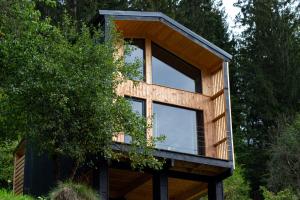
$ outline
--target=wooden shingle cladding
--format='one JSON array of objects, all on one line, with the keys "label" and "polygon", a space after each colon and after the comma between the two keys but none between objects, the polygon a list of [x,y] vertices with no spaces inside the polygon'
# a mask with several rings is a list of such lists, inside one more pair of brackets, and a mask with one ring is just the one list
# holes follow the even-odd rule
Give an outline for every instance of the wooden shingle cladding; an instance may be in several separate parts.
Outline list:
[{"label": "wooden shingle cladding", "polygon": [[15,194],[23,194],[24,182],[24,175],[25,157],[25,141],[21,142],[17,149],[17,150],[14,154],[14,166],[13,183],[13,190]]},{"label": "wooden shingle cladding", "polygon": [[[231,146],[232,141],[230,136],[231,132],[227,132],[227,125],[226,121],[229,120],[228,113],[230,110],[225,111],[226,106],[225,102],[224,83],[225,80],[223,66],[224,60],[216,55],[186,38],[186,37],[164,25],[164,28],[159,28],[160,22],[139,21],[131,20],[116,20],[115,22],[118,30],[122,33],[124,38],[141,38],[145,39],[145,81],[135,85],[130,81],[121,84],[118,89],[118,93],[123,96],[129,96],[146,100],[146,116],[150,119],[152,116],[152,103],[157,102],[164,103],[176,106],[203,111],[204,131],[204,142],[197,143],[205,146],[205,156],[215,158],[229,160],[228,152],[232,153]],[[193,92],[157,85],[152,83],[152,43],[158,43],[161,47],[174,54],[188,63],[201,70],[201,93]],[[151,23],[156,23],[155,28],[148,29]],[[150,138],[152,135],[153,130],[149,130],[147,134]],[[164,34],[163,29],[169,30],[170,34]],[[123,142],[122,136],[116,141]],[[174,36],[180,34],[181,40]],[[160,30],[158,35],[155,31],[156,28]]]}]

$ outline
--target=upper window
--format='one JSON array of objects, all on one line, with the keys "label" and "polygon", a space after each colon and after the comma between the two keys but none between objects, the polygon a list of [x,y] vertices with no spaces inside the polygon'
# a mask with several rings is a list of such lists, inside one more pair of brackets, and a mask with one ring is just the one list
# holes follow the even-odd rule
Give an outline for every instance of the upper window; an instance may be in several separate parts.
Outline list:
[{"label": "upper window", "polygon": [[159,137],[157,136],[165,135],[166,137],[165,141],[157,143],[157,148],[192,154],[204,155],[204,148],[203,119],[201,111],[192,110],[158,103],[153,104],[154,121],[153,128],[154,132],[154,136]]},{"label": "upper window", "polygon": [[145,54],[145,40],[143,39],[126,39],[128,42],[129,47],[131,50],[130,54],[125,55],[125,62],[131,64],[137,62],[139,63],[138,72],[139,70],[139,77],[136,77],[135,80],[144,80],[144,74],[145,58],[144,60]]},{"label": "upper window", "polygon": [[[128,100],[132,108],[132,111],[139,115],[144,116],[145,116],[145,101],[140,99],[132,98],[128,98]],[[131,143],[132,137],[126,134],[125,135],[124,142],[127,143]]]},{"label": "upper window", "polygon": [[201,71],[187,63],[178,57],[169,52],[164,49],[153,43],[152,44],[152,82],[155,84],[161,85],[173,88],[180,89],[192,92],[197,92],[202,93],[201,84]]}]

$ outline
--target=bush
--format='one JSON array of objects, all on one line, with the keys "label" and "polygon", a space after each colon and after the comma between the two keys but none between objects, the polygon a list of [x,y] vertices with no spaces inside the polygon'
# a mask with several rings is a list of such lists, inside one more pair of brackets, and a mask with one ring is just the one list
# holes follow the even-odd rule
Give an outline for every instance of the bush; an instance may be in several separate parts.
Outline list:
[{"label": "bush", "polygon": [[243,175],[243,169],[239,166],[237,165],[232,176],[224,180],[224,199],[229,200],[238,200],[243,199],[241,200],[246,200],[250,199],[250,188],[248,183],[245,179]]},{"label": "bush", "polygon": [[267,190],[268,189],[264,187],[260,187],[261,190],[263,194],[264,199],[267,200],[298,200],[298,198],[296,194],[291,190],[293,189],[288,188],[281,191],[276,194]]},{"label": "bush", "polygon": [[13,192],[2,189],[0,189],[0,199],[3,200],[33,200],[35,199],[31,197],[26,195],[15,195]]},{"label": "bush", "polygon": [[98,194],[93,190],[85,185],[71,182],[66,182],[64,183],[59,183],[59,184],[50,194],[50,200],[99,200],[100,198]]}]

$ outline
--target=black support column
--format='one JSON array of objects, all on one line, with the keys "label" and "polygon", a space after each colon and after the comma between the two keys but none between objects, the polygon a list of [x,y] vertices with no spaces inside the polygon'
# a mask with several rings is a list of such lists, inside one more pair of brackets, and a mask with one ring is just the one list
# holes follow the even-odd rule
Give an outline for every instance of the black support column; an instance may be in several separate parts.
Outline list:
[{"label": "black support column", "polygon": [[155,172],[153,175],[153,200],[168,200],[168,177],[166,172]]},{"label": "black support column", "polygon": [[213,181],[208,183],[208,200],[224,200],[223,188],[223,184],[222,181]]},{"label": "black support column", "polygon": [[99,180],[99,187],[100,199],[103,200],[109,200],[109,171],[108,164],[107,160],[102,160],[100,163]]}]

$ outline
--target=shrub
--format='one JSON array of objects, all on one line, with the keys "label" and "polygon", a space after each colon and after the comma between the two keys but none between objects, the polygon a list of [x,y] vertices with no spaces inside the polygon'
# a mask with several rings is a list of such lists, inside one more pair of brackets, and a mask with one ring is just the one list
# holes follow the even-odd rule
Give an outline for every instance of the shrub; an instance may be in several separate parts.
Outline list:
[{"label": "shrub", "polygon": [[71,182],[66,182],[64,183],[59,183],[59,184],[50,194],[50,200],[99,200],[100,198],[98,194],[93,190],[85,185]]},{"label": "shrub", "polygon": [[297,200],[298,198],[296,194],[292,191],[293,190],[289,188],[283,189],[285,190],[280,191],[276,194],[272,192],[267,190],[268,189],[264,187],[260,187],[261,190],[263,194],[264,199],[267,200]]},{"label": "shrub", "polygon": [[0,189],[0,199],[3,200],[33,200],[35,199],[31,197],[26,195],[15,195],[13,192],[2,189]]}]

